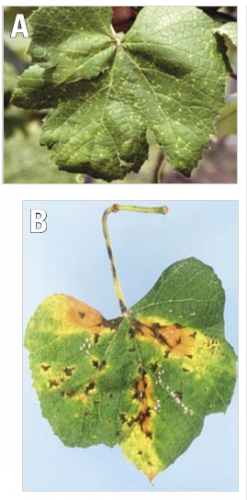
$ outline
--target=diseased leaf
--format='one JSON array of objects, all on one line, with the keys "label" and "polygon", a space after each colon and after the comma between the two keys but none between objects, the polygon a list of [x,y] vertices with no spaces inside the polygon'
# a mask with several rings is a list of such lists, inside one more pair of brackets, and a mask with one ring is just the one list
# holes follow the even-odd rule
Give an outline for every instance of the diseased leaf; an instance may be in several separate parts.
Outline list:
[{"label": "diseased leaf", "polygon": [[212,413],[226,411],[233,393],[236,377],[236,355],[224,336],[224,321],[223,316],[225,297],[221,283],[211,268],[193,257],[176,263],[165,270],[150,292],[122,316],[113,320],[107,320],[97,311],[74,298],[63,295],[54,295],[45,300],[38,308],[28,325],[24,343],[30,352],[30,363],[34,384],[40,400],[43,414],[50,422],[54,431],[66,445],[86,447],[95,444],[103,443],[111,447],[119,443],[126,457],[131,461],[152,480],[155,475],[166,468],[180,456],[201,432],[205,416]]},{"label": "diseased leaf", "polygon": [[173,167],[188,176],[201,158],[203,148],[207,145],[209,135],[214,132],[214,125],[219,109],[223,106],[227,72],[224,60],[225,45],[217,41],[214,33],[217,23],[195,7],[143,7],[130,31],[121,38],[111,30],[112,11],[110,7],[42,7],[32,15],[29,22],[32,35],[32,40],[29,50],[34,65],[23,74],[14,95],[13,104],[29,109],[55,108],[45,122],[40,143],[52,149],[55,160],[61,170],[85,173],[109,181],[122,178],[130,171],[138,171],[146,158],[148,150],[146,135],[148,129],[152,130],[157,142],[162,148]]}]

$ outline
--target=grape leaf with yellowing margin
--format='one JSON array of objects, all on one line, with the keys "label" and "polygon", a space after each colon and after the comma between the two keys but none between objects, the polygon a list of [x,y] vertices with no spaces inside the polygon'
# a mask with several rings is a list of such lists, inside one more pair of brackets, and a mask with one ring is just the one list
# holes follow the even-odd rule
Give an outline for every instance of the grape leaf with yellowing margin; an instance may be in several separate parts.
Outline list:
[{"label": "grape leaf with yellowing margin", "polygon": [[49,297],[40,305],[28,325],[24,344],[30,352],[30,363],[34,385],[41,403],[43,416],[49,420],[55,434],[68,446],[87,447],[94,444],[103,443],[111,447],[118,443],[128,459],[151,479],[174,462],[201,432],[205,416],[212,413],[225,411],[230,403],[236,380],[236,355],[224,336],[224,321],[223,316],[225,296],[221,283],[212,268],[192,257],[178,262],[167,268],[147,295],[120,317],[112,320],[107,320],[97,311],[76,299],[60,294]]},{"label": "grape leaf with yellowing margin", "polygon": [[55,160],[61,170],[84,173],[109,181],[123,178],[130,171],[137,172],[147,157],[148,147],[146,136],[148,129],[152,130],[158,143],[175,169],[188,176],[200,159],[210,134],[214,132],[214,125],[219,109],[223,106],[227,73],[224,41],[216,38],[214,31],[219,24],[195,7],[143,7],[129,32],[120,40],[110,27],[112,11],[110,7],[42,7],[31,16],[29,22],[32,39],[29,50],[34,66],[30,67],[21,77],[13,98],[13,104],[28,109],[55,108],[45,121],[41,137],[41,143],[51,149]]}]

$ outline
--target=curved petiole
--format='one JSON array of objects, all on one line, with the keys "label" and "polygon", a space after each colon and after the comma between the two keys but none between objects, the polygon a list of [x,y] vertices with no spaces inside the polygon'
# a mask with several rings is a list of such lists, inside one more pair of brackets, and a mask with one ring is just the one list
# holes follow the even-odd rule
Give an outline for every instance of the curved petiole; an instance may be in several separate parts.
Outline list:
[{"label": "curved petiole", "polygon": [[133,211],[143,213],[150,213],[161,214],[166,215],[169,210],[167,206],[155,207],[144,207],[129,205],[125,205],[113,204],[112,206],[106,209],[103,215],[102,220],[103,231],[105,239],[107,251],[109,257],[113,278],[114,286],[120,307],[122,315],[125,315],[127,310],[127,306],[126,306],[117,272],[110,239],[107,223],[107,218],[110,213],[116,213],[120,211]]}]

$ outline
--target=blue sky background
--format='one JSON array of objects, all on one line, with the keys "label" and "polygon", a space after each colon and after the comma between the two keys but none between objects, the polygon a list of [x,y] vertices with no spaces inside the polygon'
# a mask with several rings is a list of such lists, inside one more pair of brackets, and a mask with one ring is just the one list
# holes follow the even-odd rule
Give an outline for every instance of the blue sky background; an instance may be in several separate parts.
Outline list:
[{"label": "blue sky background", "polygon": [[[53,433],[49,423],[42,417],[39,402],[33,388],[28,363],[28,353],[24,348],[23,364],[23,491],[234,491],[238,489],[238,411],[237,388],[227,413],[208,416],[201,434],[175,463],[156,477],[151,486],[143,473],[127,460],[118,446],[111,449],[103,445],[82,449],[65,447]],[[222,281],[226,294],[225,320],[226,324],[226,337],[237,353],[238,345],[238,203],[234,201],[191,201],[167,201],[170,211],[167,216],[121,212],[109,216],[109,228],[116,262],[126,303],[130,307],[150,289],[165,268],[177,260],[193,256],[212,266]],[[23,325],[24,333],[29,319],[39,305],[47,296],[61,292],[75,297],[100,310],[107,319],[118,316],[120,312],[114,289],[101,226],[101,217],[104,210],[114,202],[147,206],[163,205],[166,201],[144,202],[115,201],[37,201],[23,202]],[[47,213],[47,232],[30,234],[30,209],[44,209]]]}]

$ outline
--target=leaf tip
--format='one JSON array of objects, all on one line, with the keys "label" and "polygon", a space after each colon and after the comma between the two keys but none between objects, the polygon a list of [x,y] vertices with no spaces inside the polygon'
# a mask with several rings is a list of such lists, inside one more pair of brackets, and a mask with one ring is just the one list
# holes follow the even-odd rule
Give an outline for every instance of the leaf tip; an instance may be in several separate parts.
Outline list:
[{"label": "leaf tip", "polygon": [[154,472],[147,474],[148,479],[151,484],[156,475],[156,473],[152,473]]}]

